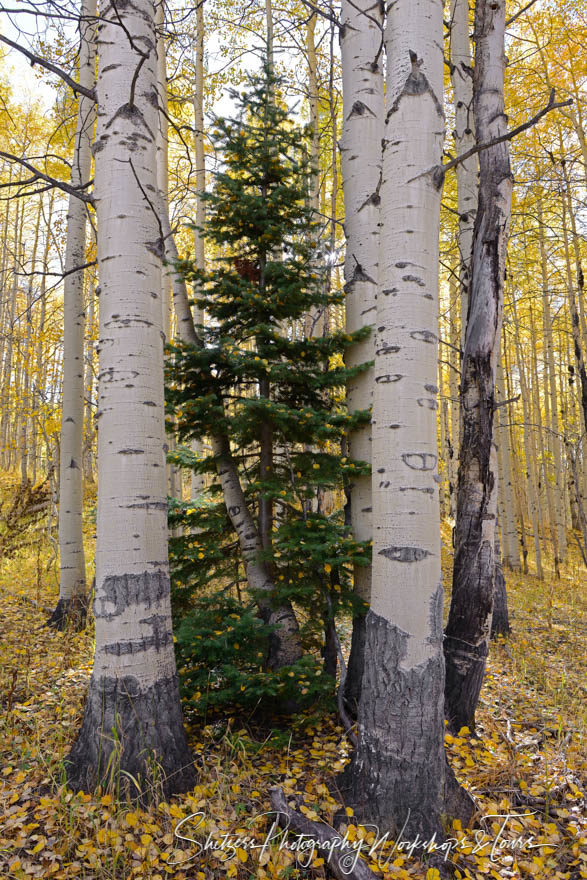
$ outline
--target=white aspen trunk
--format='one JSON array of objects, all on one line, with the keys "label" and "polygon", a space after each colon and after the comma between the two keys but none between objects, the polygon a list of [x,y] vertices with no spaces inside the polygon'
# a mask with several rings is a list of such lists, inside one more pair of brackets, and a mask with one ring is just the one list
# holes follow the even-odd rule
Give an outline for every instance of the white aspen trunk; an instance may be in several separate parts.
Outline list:
[{"label": "white aspen trunk", "polygon": [[[206,221],[206,206],[202,195],[205,191],[206,183],[206,170],[204,140],[204,45],[205,27],[203,3],[198,3],[196,10],[195,71],[193,106],[194,116],[194,145],[196,200],[196,228],[194,232],[194,262],[198,269],[205,271],[205,244],[202,232]],[[205,489],[204,475],[192,472],[190,497],[194,504],[198,503]],[[197,304],[194,308],[194,321],[197,326],[204,323],[204,316]],[[201,440],[194,440],[191,448],[198,458],[202,456],[203,444]]]},{"label": "white aspen trunk", "polygon": [[536,455],[533,440],[533,432],[530,408],[529,393],[520,341],[520,328],[517,316],[517,308],[514,298],[513,303],[513,311],[515,322],[515,342],[517,362],[519,374],[524,423],[523,430],[524,453],[526,477],[525,485],[527,489],[528,511],[532,526],[535,555],[536,575],[541,581],[544,577],[542,563],[542,554],[540,544],[540,534],[538,492],[534,467]]},{"label": "white aspen trunk", "polygon": [[[44,417],[41,410],[41,405],[45,397],[46,385],[45,381],[46,369],[43,355],[44,337],[46,313],[46,290],[47,274],[49,267],[49,256],[51,240],[50,234],[54,203],[55,191],[51,191],[47,215],[43,217],[45,225],[45,236],[42,266],[44,271],[41,277],[39,296],[40,312],[36,332],[37,339],[36,354],[36,362],[35,409],[37,421],[37,429],[45,435]],[[34,474],[33,482],[35,482],[37,468],[41,467],[41,462],[35,455]],[[49,458],[47,454],[47,470],[49,467]]]},{"label": "white aspen trunk", "polygon": [[[475,127],[473,101],[473,71],[470,38],[470,0],[451,0],[450,39],[450,67],[455,109],[455,127],[454,134],[456,155],[460,156],[475,146]],[[469,295],[471,283],[471,262],[474,224],[477,207],[479,162],[477,155],[473,155],[457,166],[457,201],[459,217],[458,232],[458,244],[460,259],[459,269],[461,304],[461,340],[464,347]]]},{"label": "white aspen trunk", "polygon": [[274,28],[273,15],[272,0],[265,0],[266,39],[267,64],[271,72],[274,72]]},{"label": "white aspen trunk", "polygon": [[42,204],[40,200],[38,209],[30,265],[30,278],[27,286],[25,319],[26,323],[26,329],[23,352],[23,386],[19,440],[21,475],[21,486],[26,486],[29,481],[28,473],[29,459],[29,449],[28,445],[29,433],[29,422],[32,428],[31,416],[33,409],[31,398],[31,386],[33,379],[33,366],[31,361],[33,325],[33,292],[41,215],[42,211]]},{"label": "white aspen trunk", "polygon": [[450,503],[450,516],[453,521],[456,517],[456,503],[460,428],[459,423],[459,406],[460,352],[461,348],[457,314],[458,303],[456,293],[456,286],[453,281],[450,286],[450,343],[448,360],[450,365],[449,369],[450,421],[450,427],[451,445],[449,467]]},{"label": "white aspen trunk", "polygon": [[[76,268],[85,264],[86,244],[86,203],[70,195],[68,207],[64,289],[64,330],[62,416],[60,442],[59,509],[60,586],[58,603],[49,621],[51,625],[62,628],[70,622],[79,628],[85,624],[86,581],[82,523],[83,500],[84,351],[85,308],[83,291],[84,271]],[[91,177],[91,151],[96,112],[94,102],[80,94],[78,106],[71,184],[75,187],[86,186]],[[96,55],[96,0],[82,0],[79,25],[80,49],[79,82],[87,88],[94,88]]]},{"label": "white aspen trunk", "polygon": [[[344,225],[346,244],[344,275],[345,279],[346,330],[351,334],[366,325],[374,328],[376,317],[376,300],[379,275],[379,236],[381,171],[384,112],[384,90],[381,51],[383,16],[382,8],[370,0],[343,0],[340,39],[343,83],[343,123],[340,149],[345,215]],[[353,537],[359,541],[372,540],[372,497],[370,476],[355,476],[347,487]],[[353,620],[353,637],[348,666],[345,699],[351,710],[357,711],[362,678],[365,636],[365,615]],[[373,368],[348,381],[346,392],[349,411],[370,409],[373,396]],[[371,426],[367,425],[352,432],[348,439],[348,454],[353,459],[371,463]],[[349,347],[345,358],[348,368],[372,361],[375,356],[374,330],[366,339]],[[354,566],[354,590],[368,606],[371,592],[371,566]]]},{"label": "white aspen trunk", "polygon": [[[499,353],[504,299],[505,265],[510,218],[513,181],[510,168],[509,143],[505,141],[480,152],[479,199],[474,232],[471,281],[461,376],[461,443],[459,466],[452,595],[444,645],[446,664],[446,716],[451,730],[457,731],[464,726],[474,729],[476,708],[482,684],[489,647],[495,580],[494,554],[498,483],[497,460],[493,439],[496,370]],[[475,31],[474,110],[477,141],[480,145],[503,135],[508,128],[504,107],[504,78],[506,61],[504,47],[506,13],[504,0],[477,0],[475,11]]]},{"label": "white aspen trunk", "polygon": [[538,484],[543,481],[545,493],[548,523],[548,537],[546,527],[542,530],[545,550],[549,536],[552,544],[555,573],[560,580],[560,557],[556,524],[555,510],[552,487],[549,477],[547,459],[544,440],[543,423],[540,396],[537,382],[538,372],[538,361],[536,349],[536,330],[532,306],[529,306],[531,351],[532,357],[532,390],[533,420],[536,427],[537,444],[540,455],[540,465],[536,457],[536,469],[539,476],[542,470],[542,479],[538,478]]},{"label": "white aspen trunk", "polygon": [[[520,569],[520,557],[515,510],[515,495],[513,481],[510,438],[510,432],[507,424],[510,420],[508,408],[499,408],[497,415],[497,421],[496,425],[500,456],[502,465],[500,471],[500,485],[503,495],[503,515],[501,519],[502,533],[504,537],[504,563],[512,570],[516,571]],[[497,382],[498,399],[506,400],[501,361],[498,361]]]},{"label": "white aspen trunk", "polygon": [[173,645],[171,619],[164,441],[163,341],[161,295],[160,234],[152,200],[156,197],[157,63],[154,0],[137,0],[116,10],[105,0],[99,27],[98,122],[95,147],[96,169],[95,199],[99,229],[98,260],[100,279],[99,400],[98,462],[99,474],[95,595],[96,649],[89,693],[82,726],[67,762],[68,784],[77,789],[112,780],[132,798],[138,795],[127,774],[137,780],[145,801],[161,792],[166,796],[192,788],[195,778],[183,725]]},{"label": "white aspen trunk", "polygon": [[93,447],[94,443],[94,421],[93,402],[94,380],[94,343],[95,321],[95,298],[94,280],[92,276],[88,276],[87,291],[87,334],[85,356],[85,412],[83,454],[83,471],[84,481],[94,482]]},{"label": "white aspen trunk", "polygon": [[310,123],[312,128],[311,149],[311,155],[312,167],[317,171],[311,183],[311,207],[315,212],[319,212],[319,194],[320,184],[319,175],[320,143],[319,120],[319,101],[317,71],[317,61],[315,41],[315,33],[317,18],[316,13],[312,13],[308,20],[306,28],[306,47],[308,63],[308,92]]},{"label": "white aspen trunk", "polygon": [[544,232],[542,202],[540,198],[537,203],[538,229],[540,252],[542,288],[543,328],[545,354],[545,367],[548,377],[548,389],[545,394],[550,397],[549,416],[550,425],[549,444],[554,463],[555,487],[554,485],[556,526],[561,561],[565,562],[567,551],[567,536],[565,510],[565,500],[566,496],[563,460],[563,451],[559,426],[558,400],[553,345],[552,318],[550,304],[548,271]]},{"label": "white aspen trunk", "polygon": [[18,273],[19,269],[18,262],[22,238],[22,223],[23,215],[21,202],[19,199],[16,206],[14,232],[14,249],[12,269],[12,279],[7,312],[7,324],[4,329],[7,336],[5,355],[2,370],[2,403],[0,441],[3,459],[4,470],[10,469],[11,458],[9,446],[10,411],[10,389],[12,385],[14,328],[16,313],[16,303],[18,292]]},{"label": "white aspen trunk", "polygon": [[372,435],[373,554],[371,604],[366,620],[365,658],[358,717],[358,743],[347,775],[350,785],[350,801],[361,821],[367,818],[395,835],[442,835],[441,815],[468,811],[448,796],[450,778],[444,752],[444,678],[437,433],[438,288],[438,250],[442,175],[439,171],[444,133],[443,95],[442,0],[399,0],[389,5],[385,39],[387,59],[387,114],[385,123],[381,198],[380,282],[377,296]]}]

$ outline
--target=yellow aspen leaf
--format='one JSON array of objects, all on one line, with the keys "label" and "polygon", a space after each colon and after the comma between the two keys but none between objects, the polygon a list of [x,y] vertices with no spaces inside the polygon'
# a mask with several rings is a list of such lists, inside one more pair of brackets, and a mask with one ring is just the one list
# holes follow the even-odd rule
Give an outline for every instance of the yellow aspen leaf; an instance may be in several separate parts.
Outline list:
[{"label": "yellow aspen leaf", "polygon": [[125,820],[128,825],[133,828],[137,826],[138,822],[138,818],[135,812],[130,812],[125,816]]},{"label": "yellow aspen leaf", "polygon": [[241,848],[237,848],[236,852],[238,858],[240,862],[244,863],[247,861],[248,857],[248,853],[244,850]]}]

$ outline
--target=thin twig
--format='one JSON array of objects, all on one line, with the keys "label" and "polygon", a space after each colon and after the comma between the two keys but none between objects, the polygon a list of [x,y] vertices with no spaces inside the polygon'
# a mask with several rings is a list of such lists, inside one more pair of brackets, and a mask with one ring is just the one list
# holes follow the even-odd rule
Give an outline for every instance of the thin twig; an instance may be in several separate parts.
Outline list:
[{"label": "thin twig", "polygon": [[521,124],[505,134],[484,143],[476,145],[446,164],[439,166],[443,176],[449,170],[455,167],[468,159],[478,153],[501,143],[512,139],[525,130],[533,126],[548,113],[553,110],[573,104],[573,98],[563,102],[554,102],[555,89],[553,88],[547,105],[540,110],[536,115],[526,122]]}]

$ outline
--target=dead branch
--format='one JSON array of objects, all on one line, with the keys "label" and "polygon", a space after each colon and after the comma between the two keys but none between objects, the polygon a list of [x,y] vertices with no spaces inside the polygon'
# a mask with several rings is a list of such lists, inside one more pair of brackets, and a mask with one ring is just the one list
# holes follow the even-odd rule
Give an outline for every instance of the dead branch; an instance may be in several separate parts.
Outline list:
[{"label": "dead branch", "polygon": [[12,154],[0,150],[0,157],[19,164],[35,175],[36,179],[47,181],[52,186],[89,204],[93,204],[93,197],[81,190],[89,186],[89,182],[85,184],[83,188],[78,189],[66,183],[57,180],[41,171],[27,161]]},{"label": "dead branch", "polygon": [[279,814],[278,822],[285,830],[291,829],[297,834],[318,842],[324,845],[324,849],[328,848],[328,855],[325,859],[329,868],[338,880],[375,880],[376,876],[370,869],[365,862],[358,857],[355,850],[344,844],[343,838],[330,826],[324,823],[311,821],[289,806],[282,788],[276,788],[271,791],[271,801],[273,809]]},{"label": "dead branch", "polygon": [[0,41],[23,54],[30,60],[32,66],[37,64],[60,77],[65,83],[71,87],[75,94],[81,94],[93,101],[96,101],[95,89],[89,89],[82,85],[71,77],[61,68],[37,55],[1,34],[0,35]]},{"label": "dead branch", "polygon": [[468,159],[478,153],[501,143],[512,139],[522,132],[535,125],[547,114],[553,110],[572,105],[574,103],[572,98],[562,102],[555,102],[555,91],[554,87],[551,91],[548,103],[536,115],[526,122],[521,124],[507,133],[482,144],[478,144],[459,156],[449,162],[437,167],[443,176],[449,170],[455,167]]}]

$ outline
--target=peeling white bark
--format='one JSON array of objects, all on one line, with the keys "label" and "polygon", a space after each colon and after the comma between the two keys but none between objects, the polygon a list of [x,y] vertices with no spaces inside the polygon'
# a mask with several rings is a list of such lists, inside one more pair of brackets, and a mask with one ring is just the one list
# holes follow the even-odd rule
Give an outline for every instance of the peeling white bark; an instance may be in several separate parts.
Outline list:
[{"label": "peeling white bark", "polygon": [[[60,600],[67,602],[84,596],[86,591],[85,564],[82,528],[83,486],[84,355],[85,310],[83,292],[84,271],[72,271],[85,263],[87,206],[80,200],[70,195],[67,218],[67,239],[65,259],[64,303],[63,400],[60,445],[59,525],[60,571]],[[91,148],[96,116],[95,102],[83,96],[79,95],[74,152],[71,176],[71,185],[77,187],[87,184],[91,175]],[[93,88],[95,83],[96,45],[96,0],[83,0],[80,18],[80,47],[79,82],[87,88]]]}]

